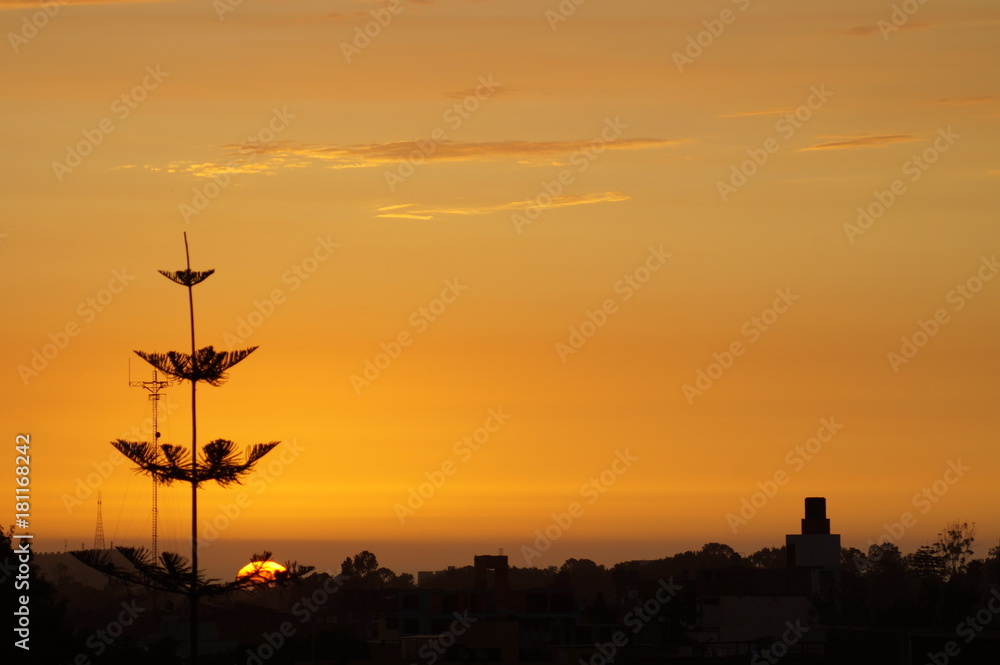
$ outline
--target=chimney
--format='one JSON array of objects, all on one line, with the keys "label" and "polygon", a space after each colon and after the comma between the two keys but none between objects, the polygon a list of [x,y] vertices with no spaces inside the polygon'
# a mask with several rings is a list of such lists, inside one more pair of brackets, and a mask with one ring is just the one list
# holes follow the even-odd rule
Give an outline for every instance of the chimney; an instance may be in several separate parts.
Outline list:
[{"label": "chimney", "polygon": [[801,533],[804,535],[816,535],[814,534],[826,535],[830,534],[830,521],[826,516],[826,501],[825,497],[809,497],[805,499],[805,518],[801,520]]}]

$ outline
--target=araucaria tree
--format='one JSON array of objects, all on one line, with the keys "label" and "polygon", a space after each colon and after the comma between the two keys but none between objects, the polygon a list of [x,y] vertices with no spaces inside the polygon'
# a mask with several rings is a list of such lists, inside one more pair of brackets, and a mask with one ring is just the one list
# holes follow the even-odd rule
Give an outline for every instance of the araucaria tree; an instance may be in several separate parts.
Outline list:
[{"label": "araucaria tree", "polygon": [[[199,597],[234,590],[247,582],[216,584],[201,578],[198,568],[197,502],[199,486],[212,480],[223,486],[240,482],[261,458],[276,446],[278,442],[258,443],[248,448],[244,458],[239,457],[235,443],[226,439],[214,439],[198,451],[197,412],[197,390],[199,382],[218,387],[225,381],[227,371],[254,351],[257,347],[233,351],[216,351],[212,346],[196,347],[193,296],[193,287],[213,274],[214,270],[192,271],[186,233],[185,235],[186,269],[177,271],[159,271],[164,276],[187,289],[190,315],[190,353],[171,351],[164,353],[134,352],[161,372],[180,380],[189,382],[191,387],[191,448],[167,444],[158,446],[154,443],[116,440],[111,444],[137,465],[140,471],[153,476],[164,485],[179,481],[191,484],[191,564],[189,568],[174,555],[164,554],[161,562],[151,562],[139,552],[131,552],[134,556],[130,558],[148,585],[167,590],[180,590],[188,595],[190,606],[191,663],[196,662],[198,650],[197,604]],[[178,589],[177,574],[189,578]]]}]

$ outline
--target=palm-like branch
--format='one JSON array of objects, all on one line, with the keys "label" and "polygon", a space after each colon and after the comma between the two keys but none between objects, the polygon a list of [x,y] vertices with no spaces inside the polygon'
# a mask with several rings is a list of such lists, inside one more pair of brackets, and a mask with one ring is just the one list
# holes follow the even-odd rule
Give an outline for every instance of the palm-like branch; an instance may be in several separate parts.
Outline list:
[{"label": "palm-like branch", "polygon": [[242,477],[249,473],[260,459],[274,448],[280,442],[259,443],[247,448],[244,460],[239,459],[234,442],[223,439],[217,439],[205,445],[193,470],[191,464],[190,451],[183,447],[165,444],[158,448],[149,442],[133,442],[120,439],[111,443],[120,452],[136,464],[139,470],[154,477],[163,484],[168,485],[177,480],[199,484],[213,480],[223,487],[233,484],[240,484]]},{"label": "palm-like branch", "polygon": [[176,480],[190,481],[191,476],[188,451],[184,448],[168,444],[162,445],[159,449],[153,444],[146,442],[133,442],[120,439],[111,443],[116,449],[136,464],[140,470],[154,477],[162,484],[169,485]]},{"label": "palm-like branch", "polygon": [[[78,560],[104,574],[110,579],[129,586],[136,585],[151,589],[170,593],[191,594],[192,569],[190,560],[174,552],[162,552],[158,560],[153,560],[151,553],[147,548],[117,547],[116,551],[126,559],[128,566],[116,565],[109,550],[83,550],[70,552]],[[265,585],[286,584],[296,582],[315,569],[311,566],[301,566],[294,562],[286,562],[284,571],[267,581],[247,576],[231,582],[222,582],[216,579],[204,578],[199,570],[197,586],[194,590],[195,595],[201,597],[222,595]],[[270,559],[271,552],[253,555],[252,561],[264,561]]]},{"label": "palm-like branch", "polygon": [[177,554],[166,552],[161,555],[162,565],[153,559],[150,551],[145,548],[119,547],[114,549],[125,558],[129,565],[125,566],[116,565],[109,550],[87,550],[71,552],[75,557],[85,564],[105,574],[108,578],[130,586],[137,585],[156,590],[174,593],[187,593],[190,589],[190,584],[192,576],[190,562]]},{"label": "palm-like branch", "polygon": [[[162,552],[158,560],[153,560],[151,553],[147,548],[117,547],[116,551],[126,559],[128,566],[116,565],[109,550],[83,550],[71,552],[78,560],[104,574],[110,579],[129,586],[136,585],[146,588],[170,593],[191,594],[192,568],[189,559],[173,552]],[[216,579],[204,578],[199,570],[198,581],[193,594],[199,597],[218,596],[263,585],[294,583],[313,570],[312,566],[300,566],[295,562],[285,563],[286,570],[266,582],[245,577],[231,582],[222,582]],[[271,557],[268,551],[265,559]]]},{"label": "palm-like branch", "polygon": [[161,444],[161,451],[171,467],[185,469],[190,468],[190,454],[187,448],[170,444]]},{"label": "palm-like branch", "polygon": [[236,444],[231,441],[223,439],[217,439],[204,446],[202,456],[199,462],[199,476],[198,481],[213,480],[223,487],[233,483],[240,484],[242,476],[250,472],[258,461],[275,447],[280,442],[259,443],[247,448],[244,461],[240,462],[235,451]]},{"label": "palm-like branch", "polygon": [[214,386],[220,386],[227,378],[226,371],[241,361],[259,347],[256,346],[239,350],[219,352],[214,350],[213,345],[198,349],[195,355],[174,351],[163,353],[153,353],[135,350],[135,353],[159,370],[170,376],[194,382],[203,381]]},{"label": "palm-like branch", "polygon": [[157,270],[163,275],[175,282],[182,285],[190,287],[199,283],[215,272],[214,269],[203,271],[193,271],[189,269],[174,271]]}]

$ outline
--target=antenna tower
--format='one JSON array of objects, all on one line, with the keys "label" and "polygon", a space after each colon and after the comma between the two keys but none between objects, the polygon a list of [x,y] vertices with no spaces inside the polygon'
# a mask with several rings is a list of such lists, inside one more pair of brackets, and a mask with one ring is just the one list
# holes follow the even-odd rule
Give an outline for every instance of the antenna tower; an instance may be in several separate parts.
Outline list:
[{"label": "antenna tower", "polygon": [[102,509],[102,495],[100,490],[98,490],[97,508],[97,520],[94,541],[94,550],[101,550],[105,549],[105,539],[103,526]]},{"label": "antenna tower", "polygon": [[[160,390],[170,385],[170,381],[164,381],[158,380],[157,370],[153,369],[153,381],[129,381],[129,386],[143,388],[148,391],[152,409],[152,421],[153,445],[158,449],[160,433],[158,429],[158,403],[161,396]],[[152,554],[154,562],[158,560],[158,481],[154,474],[152,478]]]}]

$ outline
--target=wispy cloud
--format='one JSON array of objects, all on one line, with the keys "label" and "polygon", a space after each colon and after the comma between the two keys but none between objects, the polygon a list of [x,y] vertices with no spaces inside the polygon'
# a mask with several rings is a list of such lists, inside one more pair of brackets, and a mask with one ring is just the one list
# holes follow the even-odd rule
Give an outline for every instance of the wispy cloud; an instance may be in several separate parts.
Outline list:
[{"label": "wispy cloud", "polygon": [[474,216],[520,209],[530,206],[534,206],[543,209],[557,208],[624,201],[631,198],[627,195],[620,192],[609,191],[609,192],[551,197],[552,201],[543,205],[533,200],[525,200],[477,206],[413,207],[417,204],[407,204],[387,206],[377,209],[377,217],[425,220],[434,219],[436,215]]},{"label": "wispy cloud", "polygon": [[[309,162],[288,160],[280,157],[270,159],[261,160],[249,159],[235,159],[225,162],[205,162],[175,161],[163,166],[146,164],[141,167],[152,172],[172,174],[188,174],[200,177],[213,178],[225,175],[254,174],[274,175],[280,170],[286,170],[309,167]],[[137,165],[124,165],[117,168],[135,168]]]},{"label": "wispy cloud", "polygon": [[58,2],[42,2],[39,0],[0,0],[0,11],[8,10],[37,9],[47,6],[54,5],[73,5],[71,6],[84,5],[117,4],[124,4],[169,1],[167,0],[61,0]]},{"label": "wispy cloud", "polygon": [[[256,153],[321,160],[325,160],[330,168],[346,168],[373,167],[405,160],[415,153],[422,155],[428,161],[478,161],[504,159],[513,159],[524,162],[542,161],[550,164],[550,158],[556,156],[568,156],[575,152],[587,149],[593,142],[588,139],[564,141],[532,141],[514,140],[491,142],[463,142],[445,141],[434,143],[432,150],[426,146],[430,141],[400,141],[370,144],[340,145],[297,144],[286,142],[254,147]],[[605,143],[603,147],[609,150],[637,150],[663,147],[680,143],[675,140],[646,138],[619,140]],[[221,146],[228,151],[247,150],[246,146],[240,143]]]},{"label": "wispy cloud", "polygon": [[[462,162],[510,160],[529,165],[566,164],[574,154],[592,148],[592,140],[551,141],[441,142],[421,141],[399,141],[373,144],[329,145],[276,142],[264,144],[227,144],[222,146],[232,158],[217,162],[173,162],[164,167],[144,167],[151,170],[172,173],[189,173],[197,176],[212,177],[226,173],[274,173],[281,170],[318,166],[331,169],[370,168],[397,164],[417,155],[428,162]],[[603,149],[623,151],[660,148],[679,144],[685,141],[651,138],[621,139],[603,144]]]},{"label": "wispy cloud", "polygon": [[[178,1],[176,0],[62,0],[46,2],[42,0],[0,0],[0,11],[30,8],[38,8],[46,4],[73,5],[129,4],[136,3],[159,2]],[[353,5],[365,8],[354,11],[335,13],[330,13],[322,17],[332,20],[356,20],[360,18],[372,19],[370,9],[385,5],[385,0],[354,0]],[[433,5],[439,0],[405,0],[405,5]]]},{"label": "wispy cloud", "polygon": [[894,143],[918,141],[918,137],[908,134],[894,134],[889,135],[851,136],[847,137],[833,136],[824,136],[818,138],[833,138],[838,139],[803,148],[802,151],[863,148],[881,147]]}]

